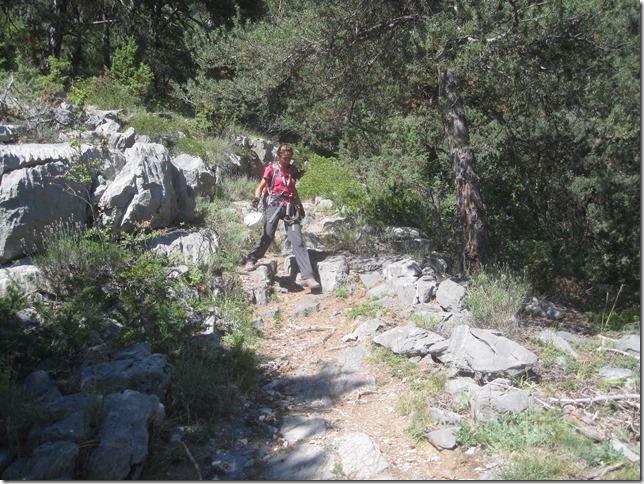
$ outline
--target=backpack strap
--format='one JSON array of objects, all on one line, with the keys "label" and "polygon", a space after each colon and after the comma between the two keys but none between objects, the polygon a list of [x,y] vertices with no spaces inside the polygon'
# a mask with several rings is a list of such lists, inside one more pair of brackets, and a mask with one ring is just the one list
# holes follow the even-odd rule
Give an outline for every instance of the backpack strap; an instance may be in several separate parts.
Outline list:
[{"label": "backpack strap", "polygon": [[[276,163],[272,163],[273,173],[271,180],[270,185],[268,189],[268,193],[271,198],[273,197],[273,190],[275,182],[276,177],[279,175],[285,178],[284,174],[280,173],[279,167]],[[289,167],[289,181],[291,177],[295,178],[292,173],[292,169],[293,168]],[[289,183],[287,182],[283,184],[286,186]]]},{"label": "backpack strap", "polygon": [[271,178],[271,181],[270,186],[268,190],[270,196],[272,196],[273,190],[274,185],[276,176],[279,174],[279,168],[276,163],[273,162],[272,165],[273,170],[273,174]]}]

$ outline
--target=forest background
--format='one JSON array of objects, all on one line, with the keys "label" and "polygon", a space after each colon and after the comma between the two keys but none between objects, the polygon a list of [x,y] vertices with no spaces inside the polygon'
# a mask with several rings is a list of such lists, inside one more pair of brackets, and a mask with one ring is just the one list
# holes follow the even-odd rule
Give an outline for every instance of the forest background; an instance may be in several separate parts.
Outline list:
[{"label": "forest background", "polygon": [[[248,131],[295,144],[310,193],[328,191],[341,206],[366,222],[418,227],[444,253],[453,257],[451,273],[471,274],[488,264],[500,264],[527,275],[535,289],[559,302],[594,311],[614,302],[618,310],[640,312],[640,114],[641,33],[640,5],[632,0],[498,0],[482,2],[427,0],[100,0],[5,0],[0,7],[0,95],[18,94],[29,105],[94,104],[102,108],[174,112],[191,121],[184,126],[195,154],[208,155],[206,140]],[[17,115],[2,101],[0,118],[9,122]]]}]

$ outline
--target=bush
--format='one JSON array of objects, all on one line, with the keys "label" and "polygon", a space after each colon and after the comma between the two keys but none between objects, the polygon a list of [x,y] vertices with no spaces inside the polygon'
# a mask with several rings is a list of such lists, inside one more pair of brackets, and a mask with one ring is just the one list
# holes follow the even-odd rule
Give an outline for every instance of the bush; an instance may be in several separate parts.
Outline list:
[{"label": "bush", "polygon": [[176,137],[178,132],[183,128],[180,123],[169,118],[158,116],[144,112],[137,112],[133,114],[128,123],[128,127],[133,127],[137,134],[149,136],[154,142],[159,142],[165,139],[170,139]]},{"label": "bush", "polygon": [[136,59],[136,52],[138,48],[134,37],[129,37],[126,42],[122,47],[116,49],[114,53],[110,70],[110,75],[115,82],[126,88],[135,97],[141,99],[146,99],[149,95],[153,86],[154,76],[149,66],[142,63],[137,66]]},{"label": "bush", "polygon": [[127,331],[125,335],[126,342],[146,340],[150,342],[155,352],[170,353],[181,347],[199,328],[187,321],[187,308],[183,306],[177,298],[176,293],[181,281],[168,278],[168,260],[145,253],[131,259],[126,269],[118,274],[119,297],[123,302],[122,314],[126,317],[125,326]]},{"label": "bush", "polygon": [[466,307],[470,310],[476,327],[496,329],[510,336],[514,335],[517,329],[517,315],[521,309],[523,300],[528,293],[529,285],[524,276],[512,273],[506,266],[489,266],[471,278],[464,302]]},{"label": "bush", "polygon": [[132,110],[139,108],[143,105],[143,101],[130,92],[128,88],[114,81],[110,76],[109,72],[105,72],[102,76],[78,81],[71,87],[67,97],[68,100],[80,106],[91,105],[98,107],[100,109],[113,110],[117,109]]},{"label": "bush", "polygon": [[313,154],[306,162],[303,167],[305,174],[298,183],[298,192],[302,198],[312,198],[319,196],[331,199],[339,206],[345,205],[353,209],[360,209],[365,199],[365,190],[356,180],[355,176],[349,168],[339,163],[337,159],[324,157]]}]

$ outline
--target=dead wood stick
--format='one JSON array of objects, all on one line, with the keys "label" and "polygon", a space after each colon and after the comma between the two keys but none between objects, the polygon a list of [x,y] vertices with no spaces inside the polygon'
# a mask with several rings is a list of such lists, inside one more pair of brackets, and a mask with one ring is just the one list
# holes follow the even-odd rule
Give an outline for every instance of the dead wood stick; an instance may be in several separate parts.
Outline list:
[{"label": "dead wood stick", "polygon": [[361,397],[365,395],[372,394],[376,394],[379,392],[372,390],[365,390],[357,393],[356,400],[360,400]]},{"label": "dead wood stick", "polygon": [[595,350],[599,352],[608,351],[613,352],[627,356],[640,360],[640,356],[634,355],[624,351],[612,348],[611,348],[600,347]]},{"label": "dead wood stick", "polygon": [[615,342],[619,341],[618,340],[600,334],[597,336],[601,339],[610,341]]},{"label": "dead wood stick", "polygon": [[333,331],[337,328],[325,326],[313,326],[303,327],[292,325],[290,327],[297,330],[304,331],[324,331],[333,330]]},{"label": "dead wood stick", "polygon": [[589,480],[593,480],[599,478],[601,478],[607,474],[623,467],[628,463],[624,461],[614,465],[606,467],[600,471],[590,475],[591,476],[587,476],[588,481]]},{"label": "dead wood stick", "polygon": [[335,333],[335,327],[333,330],[322,339],[322,345],[324,345],[329,338]]},{"label": "dead wood stick", "polygon": [[347,347],[346,345],[339,345],[341,346],[337,346],[326,349],[327,352],[335,351],[338,350],[343,349]]},{"label": "dead wood stick", "polygon": [[178,443],[181,444],[184,449],[186,454],[191,462],[197,474],[198,480],[202,480],[203,479],[198,465],[187,446],[183,441],[179,440]]},{"label": "dead wood stick", "polygon": [[564,404],[568,403],[572,404],[579,403],[594,403],[603,402],[624,400],[629,399],[640,399],[640,394],[620,394],[618,395],[611,395],[588,398],[568,399],[554,398],[550,398],[549,401],[551,403],[557,403]]},{"label": "dead wood stick", "polygon": [[553,409],[553,406],[543,401],[538,398],[533,396],[534,399],[540,404],[547,409]]}]

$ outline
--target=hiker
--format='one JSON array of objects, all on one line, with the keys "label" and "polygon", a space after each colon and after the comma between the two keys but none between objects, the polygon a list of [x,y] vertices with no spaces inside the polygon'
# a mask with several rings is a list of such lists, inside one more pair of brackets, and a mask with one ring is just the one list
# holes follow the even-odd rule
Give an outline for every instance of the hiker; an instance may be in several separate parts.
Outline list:
[{"label": "hiker", "polygon": [[265,221],[262,235],[259,241],[246,258],[245,271],[255,270],[257,261],[263,257],[274,238],[279,221],[283,219],[287,236],[291,244],[300,272],[302,280],[301,285],[313,289],[320,289],[320,285],[314,278],[313,271],[308,252],[302,237],[301,220],[305,214],[295,186],[298,174],[297,170],[291,163],[294,148],[287,144],[281,144],[277,151],[277,164],[272,164],[267,167],[260,182],[255,191],[255,195],[252,204],[257,210],[261,197],[266,194],[264,203]]}]

